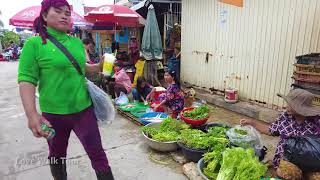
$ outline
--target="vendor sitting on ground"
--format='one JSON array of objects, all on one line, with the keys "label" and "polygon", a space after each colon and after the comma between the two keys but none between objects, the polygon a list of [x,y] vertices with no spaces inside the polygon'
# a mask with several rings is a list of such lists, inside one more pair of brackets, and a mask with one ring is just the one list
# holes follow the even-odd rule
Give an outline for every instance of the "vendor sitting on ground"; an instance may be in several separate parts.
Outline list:
[{"label": "vendor sitting on ground", "polygon": [[120,61],[116,61],[113,68],[115,73],[114,76],[115,81],[114,82],[110,82],[108,87],[109,91],[109,94],[112,95],[112,98],[119,97],[121,92],[128,94],[131,92],[131,81],[129,77],[126,73],[123,67],[123,65]]},{"label": "vendor sitting on ground", "polygon": [[250,125],[254,127],[262,133],[269,135],[276,136],[280,136],[280,141],[277,147],[273,161],[273,164],[276,170],[279,166],[280,160],[282,160],[284,156],[284,152],[283,145],[288,137],[293,137],[297,136],[310,135],[320,136],[320,108],[312,105],[312,101],[314,97],[313,94],[301,89],[294,89],[285,97],[281,95],[287,103],[287,107],[285,112],[281,113],[275,122],[271,124],[266,123],[258,121],[244,119],[240,120],[240,125]]},{"label": "vendor sitting on ground", "polygon": [[150,84],[148,84],[145,78],[141,76],[137,78],[137,87],[132,90],[133,97],[135,101],[142,102],[146,102],[149,98],[148,96],[151,92],[153,88]]},{"label": "vendor sitting on ground", "polygon": [[[157,110],[159,107],[163,107],[169,115],[170,113],[173,118],[176,118],[181,111],[183,110],[184,106],[184,97],[182,92],[181,92],[179,80],[177,78],[175,71],[166,71],[164,75],[165,82],[169,85],[165,93],[163,93],[159,96],[159,100],[162,102],[153,109]],[[150,94],[150,98],[151,96],[152,98],[155,91],[155,87]]]}]

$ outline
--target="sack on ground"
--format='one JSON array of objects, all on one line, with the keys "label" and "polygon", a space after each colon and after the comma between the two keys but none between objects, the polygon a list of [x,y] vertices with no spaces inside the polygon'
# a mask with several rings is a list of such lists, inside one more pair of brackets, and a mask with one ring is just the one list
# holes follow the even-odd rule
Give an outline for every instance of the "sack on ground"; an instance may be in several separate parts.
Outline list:
[{"label": "sack on ground", "polygon": [[90,96],[93,103],[95,115],[99,122],[100,121],[107,122],[111,122],[115,117],[115,110],[112,102],[109,96],[102,90],[93,83],[91,81],[87,80],[87,85]]},{"label": "sack on ground", "polygon": [[299,136],[297,137],[291,137],[286,140],[283,147],[284,149],[284,158],[288,161],[296,165],[303,170],[310,171],[320,171],[320,137],[306,136]]}]

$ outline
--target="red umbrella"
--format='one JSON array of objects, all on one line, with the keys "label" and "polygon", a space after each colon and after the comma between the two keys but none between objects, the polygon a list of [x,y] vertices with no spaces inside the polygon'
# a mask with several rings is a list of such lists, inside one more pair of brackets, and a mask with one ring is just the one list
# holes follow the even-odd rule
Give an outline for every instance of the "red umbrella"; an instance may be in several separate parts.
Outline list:
[{"label": "red umbrella", "polygon": [[[33,23],[37,16],[38,17],[39,15],[41,10],[41,6],[31,6],[33,7],[29,7],[19,12],[11,18],[10,17],[9,23],[10,25],[22,27],[33,27]],[[71,14],[74,27],[75,26],[92,26],[92,24],[88,22],[82,17],[78,14],[72,11]]]},{"label": "red umbrella", "polygon": [[139,26],[143,25],[145,20],[138,13],[131,9],[125,6],[117,5],[104,5],[99,7],[98,7],[89,12],[85,15],[85,19],[93,23],[97,23],[98,24],[102,22],[115,23],[118,25],[125,26]]}]

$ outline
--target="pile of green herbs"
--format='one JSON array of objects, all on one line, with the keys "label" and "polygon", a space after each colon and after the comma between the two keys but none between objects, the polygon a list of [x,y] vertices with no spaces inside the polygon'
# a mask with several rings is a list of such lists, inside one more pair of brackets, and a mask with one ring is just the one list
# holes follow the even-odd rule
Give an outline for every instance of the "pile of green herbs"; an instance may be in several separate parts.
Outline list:
[{"label": "pile of green herbs", "polygon": [[179,137],[182,130],[191,128],[189,127],[191,126],[183,122],[169,117],[161,122],[159,128],[145,126],[140,129],[149,137],[156,141],[164,142],[177,141]]},{"label": "pile of green herbs", "polygon": [[201,106],[189,111],[185,111],[183,114],[184,117],[194,120],[201,120],[207,118],[209,115],[210,110],[208,106],[206,105],[202,105],[204,106]]},{"label": "pile of green herbs", "polygon": [[226,137],[225,133],[228,129],[228,127],[222,127],[217,126],[209,128],[209,129],[207,133],[204,132],[196,129],[186,129],[181,131],[181,134],[179,139],[178,142],[189,148],[193,149],[208,150],[218,149],[227,147],[229,145],[229,141]]}]

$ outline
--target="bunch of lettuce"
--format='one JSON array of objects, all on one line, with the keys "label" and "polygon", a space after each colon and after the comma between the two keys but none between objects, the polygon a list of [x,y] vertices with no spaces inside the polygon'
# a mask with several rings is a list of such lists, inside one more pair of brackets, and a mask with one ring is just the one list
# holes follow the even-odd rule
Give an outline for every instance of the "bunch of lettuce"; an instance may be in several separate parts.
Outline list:
[{"label": "bunch of lettuce", "polygon": [[154,140],[158,141],[163,142],[177,141],[179,137],[180,133],[180,131],[186,129],[190,128],[190,125],[187,124],[183,122],[173,119],[169,117],[161,122],[159,128],[145,126],[140,129],[148,136]]},{"label": "bunch of lettuce", "polygon": [[254,151],[252,148],[248,149],[238,148],[234,148],[230,149],[226,149],[223,153],[222,158],[222,162],[220,170],[218,175],[216,179],[219,180],[254,180],[259,179],[263,176],[264,176],[267,170],[267,167],[259,162],[258,158],[254,156]]},{"label": "bunch of lettuce", "polygon": [[222,152],[227,148],[222,146],[218,147],[218,146],[211,152],[205,153],[204,156],[204,161],[207,166],[203,168],[203,172],[206,176],[208,178],[211,180],[215,180],[217,177],[221,166],[222,158]]},{"label": "bunch of lettuce", "polygon": [[207,150],[212,151],[210,150],[218,149],[222,147],[226,147],[229,143],[229,140],[224,137],[216,137],[209,133],[205,133],[199,130],[195,129],[185,129],[187,130],[182,130],[181,133],[179,140],[179,142],[189,148],[194,149],[200,149]]},{"label": "bunch of lettuce", "polygon": [[189,127],[191,126],[181,121],[179,121],[170,117],[167,118],[160,123],[160,129],[162,132],[166,132],[171,131],[180,132],[182,130],[191,128]]},{"label": "bunch of lettuce", "polygon": [[160,132],[156,134],[152,137],[152,139],[157,141],[164,142],[177,141],[178,137],[179,137],[179,133],[178,133],[174,131],[170,132],[170,131],[166,132]]}]

